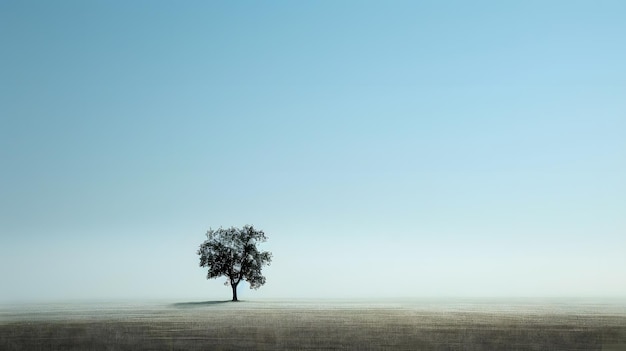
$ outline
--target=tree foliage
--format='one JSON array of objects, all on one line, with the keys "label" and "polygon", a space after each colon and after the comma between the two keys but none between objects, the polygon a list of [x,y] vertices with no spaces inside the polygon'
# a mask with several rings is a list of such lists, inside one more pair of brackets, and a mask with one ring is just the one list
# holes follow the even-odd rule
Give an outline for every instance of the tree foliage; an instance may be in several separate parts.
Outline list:
[{"label": "tree foliage", "polygon": [[237,301],[236,290],[237,285],[243,280],[247,281],[252,289],[256,289],[265,284],[266,279],[261,273],[262,266],[270,264],[272,256],[270,252],[264,251],[259,251],[256,244],[264,242],[268,239],[262,230],[255,230],[252,225],[247,225],[242,228],[231,227],[226,229],[220,228],[216,230],[211,229],[206,233],[207,239],[201,244],[197,253],[200,257],[200,266],[208,268],[207,279],[223,276],[227,278],[226,285],[230,285],[233,290],[233,301]]}]

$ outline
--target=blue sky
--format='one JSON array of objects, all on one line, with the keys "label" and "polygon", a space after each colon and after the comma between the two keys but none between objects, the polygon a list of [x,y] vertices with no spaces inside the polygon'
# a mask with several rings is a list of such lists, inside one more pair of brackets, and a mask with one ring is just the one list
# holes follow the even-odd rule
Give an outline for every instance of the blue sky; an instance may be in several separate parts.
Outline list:
[{"label": "blue sky", "polygon": [[241,298],[285,297],[566,296],[626,296],[626,242],[626,26],[624,1],[393,1],[243,2],[1,1],[0,6],[0,152],[2,175],[0,185],[0,269],[3,301],[108,298],[229,298],[222,280],[206,281],[195,252],[209,227],[254,224],[270,236],[264,247],[275,254],[274,264],[265,271],[269,282],[257,292],[240,288]]}]

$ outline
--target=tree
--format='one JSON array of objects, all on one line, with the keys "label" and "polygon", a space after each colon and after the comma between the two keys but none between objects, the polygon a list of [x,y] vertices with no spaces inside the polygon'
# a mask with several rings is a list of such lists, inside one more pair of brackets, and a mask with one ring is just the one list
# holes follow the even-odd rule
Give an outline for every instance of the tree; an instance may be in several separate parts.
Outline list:
[{"label": "tree", "polygon": [[206,232],[207,239],[201,244],[197,253],[200,257],[200,267],[208,267],[207,280],[223,276],[227,278],[225,285],[231,285],[233,297],[231,301],[237,301],[237,286],[242,280],[246,280],[250,285],[250,289],[256,289],[265,284],[266,279],[261,273],[262,266],[270,264],[272,256],[270,252],[258,250],[257,243],[265,242],[267,238],[262,230],[256,230],[250,225],[246,225],[241,229],[233,227],[226,229],[220,228],[216,230],[210,229]]}]

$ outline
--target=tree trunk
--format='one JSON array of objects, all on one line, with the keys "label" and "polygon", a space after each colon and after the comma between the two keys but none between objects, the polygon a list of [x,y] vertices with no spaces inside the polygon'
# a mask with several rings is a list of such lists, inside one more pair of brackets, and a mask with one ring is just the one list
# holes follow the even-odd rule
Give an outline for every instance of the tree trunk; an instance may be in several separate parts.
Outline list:
[{"label": "tree trunk", "polygon": [[237,284],[231,284],[233,296],[232,301],[238,301],[237,294]]}]

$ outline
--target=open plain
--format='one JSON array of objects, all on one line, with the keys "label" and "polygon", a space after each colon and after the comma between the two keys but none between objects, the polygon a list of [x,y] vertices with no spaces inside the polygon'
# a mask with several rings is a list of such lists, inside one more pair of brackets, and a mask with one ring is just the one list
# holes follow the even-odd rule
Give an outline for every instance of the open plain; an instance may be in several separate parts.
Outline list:
[{"label": "open plain", "polygon": [[152,302],[148,303],[126,302],[31,304],[0,305],[0,350],[7,350],[274,350],[572,350],[626,350],[626,304],[618,301],[508,300],[456,300],[270,300],[233,302],[211,301]]}]

